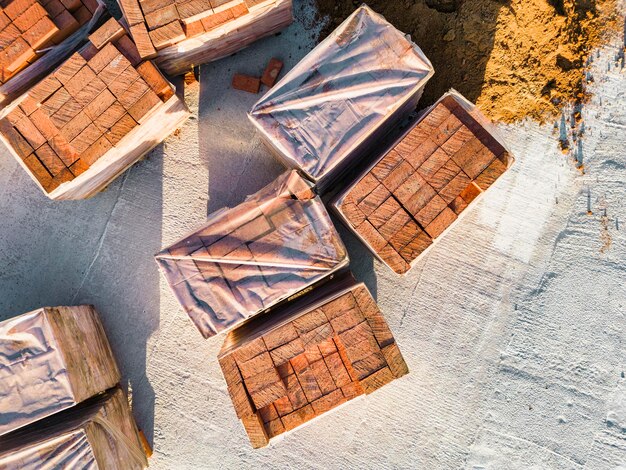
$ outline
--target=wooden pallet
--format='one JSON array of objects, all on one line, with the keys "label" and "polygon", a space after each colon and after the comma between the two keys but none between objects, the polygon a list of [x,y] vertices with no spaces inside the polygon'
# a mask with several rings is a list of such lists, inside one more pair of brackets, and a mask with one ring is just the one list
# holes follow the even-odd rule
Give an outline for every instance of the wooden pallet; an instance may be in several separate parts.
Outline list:
[{"label": "wooden pallet", "polygon": [[385,320],[364,284],[357,284],[322,299],[311,307],[293,312],[277,323],[256,321],[251,325],[232,331],[227,338],[218,357],[237,416],[241,420],[253,447],[257,448],[267,445],[270,439],[299,426],[358,396],[370,393],[408,372],[408,368]]},{"label": "wooden pallet", "polygon": [[219,211],[211,216],[205,226],[159,253],[156,259],[176,297],[204,337],[212,336],[235,326],[318,282],[322,281],[348,264],[347,253],[320,198],[313,193],[310,183],[304,180],[295,171],[286,173],[236,207]]},{"label": "wooden pallet", "polygon": [[292,9],[291,0],[118,0],[125,18],[130,27],[130,31],[142,58],[155,58],[160,68],[167,73],[174,75],[184,73],[194,66],[232,54],[260,38],[274,33],[292,22]]},{"label": "wooden pallet", "polygon": [[0,123],[0,135],[22,164],[51,199],[80,199],[93,195],[162,140],[187,118],[189,113],[185,105],[176,95],[173,87],[150,61],[143,61],[129,36],[116,20],[111,19],[90,35],[88,43],[28,92]]},{"label": "wooden pallet", "polygon": [[377,256],[397,273],[402,274],[409,270],[412,264],[457,218],[477,196],[491,186],[513,162],[512,157],[480,121],[485,122],[475,109],[471,113],[462,105],[463,99],[454,94],[448,94],[439,101],[374,165],[341,194],[334,205],[339,214]]}]

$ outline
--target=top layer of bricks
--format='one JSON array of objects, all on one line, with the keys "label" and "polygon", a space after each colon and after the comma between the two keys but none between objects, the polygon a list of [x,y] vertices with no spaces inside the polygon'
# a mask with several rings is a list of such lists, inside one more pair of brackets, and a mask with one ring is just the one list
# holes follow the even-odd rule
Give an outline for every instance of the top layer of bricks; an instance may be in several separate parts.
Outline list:
[{"label": "top layer of bricks", "polygon": [[98,7],[97,0],[2,0],[0,6],[0,83],[4,83],[37,59],[38,55],[37,51],[59,43],[69,36],[81,26],[89,21]]},{"label": "top layer of bricks", "polygon": [[512,163],[511,157],[502,146],[460,103],[453,95],[447,95],[425,116],[367,173],[348,190],[338,208],[352,227],[378,256],[397,273],[405,273],[421,253],[452,224],[469,203],[492,184]]}]

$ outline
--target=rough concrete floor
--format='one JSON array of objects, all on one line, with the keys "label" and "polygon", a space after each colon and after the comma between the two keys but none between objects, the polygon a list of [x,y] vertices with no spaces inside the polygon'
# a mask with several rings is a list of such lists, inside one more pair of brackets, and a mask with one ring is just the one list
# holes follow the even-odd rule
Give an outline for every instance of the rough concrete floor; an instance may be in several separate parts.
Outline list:
[{"label": "rough concrete floor", "polygon": [[395,277],[342,228],[357,277],[369,284],[393,330],[412,373],[407,376],[288,435],[264,449],[253,451],[232,409],[216,358],[222,338],[204,341],[181,310],[158,271],[152,254],[202,223],[207,214],[225,205],[234,205],[278,175],[282,168],[266,151],[245,115],[257,97],[228,88],[233,72],[259,73],[270,56],[282,57],[289,69],[311,49],[315,27],[309,4],[296,0],[297,22],[281,35],[263,40],[231,58],[201,67],[201,86],[186,90],[193,117],[173,136],[94,199],[81,202],[48,201],[5,149],[0,150],[0,320],[45,305],[96,304],[132,396],[135,418],[154,446],[153,469],[237,468],[600,469],[626,468],[626,386],[625,371],[626,243],[622,221],[626,219],[626,153],[626,82],[623,71],[613,65],[621,43],[605,48],[593,62],[595,100],[583,110],[588,133],[579,150],[587,172],[581,176],[558,150],[553,129],[529,123],[503,128],[518,161],[475,208],[404,278]]}]

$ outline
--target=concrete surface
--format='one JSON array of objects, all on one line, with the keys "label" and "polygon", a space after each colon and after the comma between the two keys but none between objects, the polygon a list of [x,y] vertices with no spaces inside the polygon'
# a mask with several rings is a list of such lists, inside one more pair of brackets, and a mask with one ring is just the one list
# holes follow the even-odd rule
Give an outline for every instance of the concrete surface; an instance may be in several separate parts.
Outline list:
[{"label": "concrete surface", "polygon": [[262,145],[245,115],[257,97],[228,88],[233,72],[259,73],[270,56],[282,57],[290,68],[312,47],[317,24],[307,0],[296,0],[298,22],[279,36],[265,39],[233,57],[201,67],[201,86],[186,90],[193,116],[180,130],[98,196],[83,202],[49,202],[4,148],[0,152],[0,320],[45,305],[92,303],[98,307],[127,385],[132,392],[134,415],[156,450],[150,464],[153,469],[236,468],[599,469],[626,468],[626,381],[625,377],[626,241],[621,221],[625,220],[626,140],[626,80],[614,61],[623,43],[618,41],[602,51],[592,65],[595,98],[583,111],[587,132],[579,151],[587,170],[582,176],[558,150],[554,128],[528,123],[503,128],[518,161],[471,212],[403,279],[392,274],[340,227],[351,254],[353,271],[373,290],[403,352],[412,373],[366,398],[351,403],[260,450],[253,452],[232,408],[215,358],[223,337],[205,341],[184,314],[158,272],[152,254],[201,224],[209,212],[238,202],[273,179],[282,170]]}]

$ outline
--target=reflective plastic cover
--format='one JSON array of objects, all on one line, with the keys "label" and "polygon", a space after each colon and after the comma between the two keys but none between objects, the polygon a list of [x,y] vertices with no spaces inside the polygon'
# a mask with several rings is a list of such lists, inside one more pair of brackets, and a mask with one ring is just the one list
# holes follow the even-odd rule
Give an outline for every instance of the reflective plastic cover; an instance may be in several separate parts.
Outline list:
[{"label": "reflective plastic cover", "polygon": [[175,295],[204,337],[209,337],[234,326],[327,277],[349,263],[347,253],[320,198],[312,191],[312,185],[300,177],[295,170],[284,174],[236,207],[223,209],[211,215],[204,227],[157,254],[156,259]]},{"label": "reflective plastic cover", "polygon": [[134,420],[131,414],[125,394],[117,388],[88,403],[60,413],[31,426],[10,434],[0,442],[0,468],[7,470],[108,469],[132,470],[147,468],[147,460],[142,448]]},{"label": "reflective plastic cover", "polygon": [[44,308],[0,322],[0,435],[4,434],[72,406],[116,385],[120,379],[120,374],[96,310],[91,306]]},{"label": "reflective plastic cover", "polygon": [[300,168],[313,182],[319,182],[333,173],[339,173],[351,157],[357,159],[381,138],[390,122],[402,118],[415,107],[425,84],[434,72],[432,65],[420,49],[384,19],[366,6],[358,9],[255,104],[249,116],[269,145],[288,167]]}]

